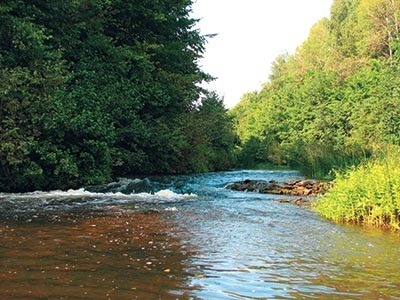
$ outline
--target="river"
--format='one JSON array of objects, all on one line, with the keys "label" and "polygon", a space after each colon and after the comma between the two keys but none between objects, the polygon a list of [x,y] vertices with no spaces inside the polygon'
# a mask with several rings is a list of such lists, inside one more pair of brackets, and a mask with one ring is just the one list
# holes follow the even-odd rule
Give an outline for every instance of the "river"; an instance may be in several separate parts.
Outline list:
[{"label": "river", "polygon": [[273,180],[280,182],[303,179],[299,173],[292,171],[232,171],[185,176],[172,176],[123,179],[107,185],[67,191],[38,192],[22,194],[0,194],[0,299],[259,299],[400,299],[400,239],[398,234],[354,226],[334,224],[320,217],[308,208],[277,201],[281,196],[233,191],[223,188],[227,183],[247,179]]}]

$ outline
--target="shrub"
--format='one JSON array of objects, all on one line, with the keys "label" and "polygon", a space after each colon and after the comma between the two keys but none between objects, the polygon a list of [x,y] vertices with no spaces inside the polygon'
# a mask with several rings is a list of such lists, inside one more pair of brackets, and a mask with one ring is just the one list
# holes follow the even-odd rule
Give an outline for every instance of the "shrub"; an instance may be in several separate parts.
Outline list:
[{"label": "shrub", "polygon": [[327,218],[337,222],[345,222],[356,223],[371,226],[398,229],[400,228],[400,148],[391,147],[360,166],[351,168],[347,172],[337,175],[332,189],[315,203],[316,209],[318,213]]}]

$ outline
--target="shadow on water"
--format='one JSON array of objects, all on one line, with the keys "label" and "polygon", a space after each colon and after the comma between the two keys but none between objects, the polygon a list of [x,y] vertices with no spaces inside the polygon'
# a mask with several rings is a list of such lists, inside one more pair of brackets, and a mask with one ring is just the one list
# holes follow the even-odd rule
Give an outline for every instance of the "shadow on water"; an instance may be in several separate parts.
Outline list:
[{"label": "shadow on water", "polygon": [[76,213],[50,216],[49,218],[27,223],[23,222],[0,222],[1,245],[0,250],[0,299],[188,299],[192,288],[187,285],[188,268],[187,262],[193,251],[184,246],[175,231],[176,225],[158,213],[117,212],[113,213],[93,213],[84,216]]}]

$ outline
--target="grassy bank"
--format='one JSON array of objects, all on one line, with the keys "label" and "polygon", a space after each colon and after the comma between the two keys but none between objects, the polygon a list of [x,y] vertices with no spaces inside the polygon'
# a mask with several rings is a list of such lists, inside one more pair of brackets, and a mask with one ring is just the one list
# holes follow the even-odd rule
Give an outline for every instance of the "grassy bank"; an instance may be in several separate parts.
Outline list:
[{"label": "grassy bank", "polygon": [[396,229],[400,229],[400,149],[391,149],[380,153],[368,162],[341,174],[337,174],[333,188],[315,203],[317,212],[323,216],[336,222],[344,222],[361,224],[371,226]]}]

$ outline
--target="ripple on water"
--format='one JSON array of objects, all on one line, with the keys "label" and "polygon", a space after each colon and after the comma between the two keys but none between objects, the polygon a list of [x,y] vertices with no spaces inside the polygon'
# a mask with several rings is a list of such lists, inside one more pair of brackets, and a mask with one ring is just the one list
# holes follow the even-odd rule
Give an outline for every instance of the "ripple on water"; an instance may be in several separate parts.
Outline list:
[{"label": "ripple on water", "polygon": [[127,299],[400,299],[400,241],[397,235],[353,226],[336,225],[319,217],[309,209],[278,202],[275,196],[223,190],[227,183],[250,178],[283,182],[302,178],[298,172],[258,171],[234,171],[188,176],[157,177],[144,179],[123,179],[109,185],[71,191],[37,192],[30,194],[0,194],[0,298],[7,299]]}]

